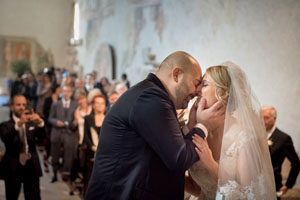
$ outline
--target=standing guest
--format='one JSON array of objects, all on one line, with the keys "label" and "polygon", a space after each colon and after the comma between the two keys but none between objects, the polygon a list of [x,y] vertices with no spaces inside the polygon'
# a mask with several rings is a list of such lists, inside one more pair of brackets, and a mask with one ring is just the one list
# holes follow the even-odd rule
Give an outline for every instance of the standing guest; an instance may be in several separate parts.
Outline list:
[{"label": "standing guest", "polygon": [[43,107],[44,118],[46,122],[45,125],[45,130],[46,134],[44,142],[44,145],[45,149],[43,158],[44,168],[45,172],[49,172],[48,165],[48,159],[50,155],[51,144],[50,141],[51,125],[48,120],[52,104],[60,100],[61,88],[59,85],[55,85],[51,90],[52,90],[52,95],[49,97],[45,99],[44,108]]},{"label": "standing guest", "polygon": [[118,100],[119,96],[117,92],[116,91],[112,91],[109,95],[109,103],[111,107],[117,100]]},{"label": "standing guest", "polygon": [[111,88],[111,85],[107,77],[103,77],[100,79],[100,83],[99,85],[101,93],[106,97],[108,96],[106,95],[110,92]]},{"label": "standing guest", "polygon": [[108,97],[108,101],[105,113],[107,113],[116,101],[118,100],[119,96],[118,92],[114,91],[113,91],[109,93]]},{"label": "standing guest", "polygon": [[[267,133],[268,133],[268,141],[274,173],[276,186],[277,196],[279,197],[283,195],[290,189],[294,186],[300,169],[300,165],[298,156],[295,150],[291,137],[287,134],[278,129],[275,124],[277,117],[277,113],[275,108],[271,106],[262,106],[262,112]],[[284,186],[282,183],[282,177],[281,173],[282,165],[285,159],[286,157],[291,163],[291,167],[288,178]]]},{"label": "standing guest", "polygon": [[75,97],[74,97],[77,92],[85,92],[85,87],[84,82],[82,78],[76,78],[74,86],[73,95],[72,99],[75,99]]},{"label": "standing guest", "polygon": [[79,172],[83,172],[83,170],[85,167],[86,147],[84,142],[83,144],[84,134],[84,117],[90,114],[92,110],[91,106],[88,105],[86,93],[83,91],[78,91],[75,95],[75,100],[77,101],[78,105],[74,113],[75,121],[75,125],[77,125],[75,141],[74,142],[74,159],[71,171],[71,176],[70,178],[71,182],[71,186],[70,195],[73,195],[76,188],[75,181],[78,176]]},{"label": "standing guest", "polygon": [[86,93],[89,93],[93,88],[94,90],[94,78],[92,74],[90,73],[91,74],[87,74],[85,77],[85,89]]},{"label": "standing guest", "polygon": [[[184,179],[185,171],[195,162],[199,160],[192,139],[192,134],[198,134],[203,137],[219,120],[224,118],[225,109],[220,102],[206,110],[200,110],[196,116],[197,102],[193,105],[190,115],[189,122],[185,129],[189,133],[185,137],[178,122],[176,109],[185,109],[191,99],[198,95],[201,87],[202,74],[200,66],[194,58],[185,52],[175,52],[167,57],[162,63],[156,74],[149,74],[147,78],[130,89],[120,97],[108,113],[102,125],[93,171],[86,195],[86,200],[99,199],[163,199],[182,200],[184,196]],[[203,108],[206,101],[201,101],[199,108]]]},{"label": "standing guest", "polygon": [[74,125],[74,111],[77,107],[77,103],[71,99],[72,93],[71,86],[65,85],[62,90],[63,97],[62,100],[56,102],[52,104],[48,120],[52,127],[50,139],[51,143],[52,169],[53,167],[53,178],[49,181],[52,183],[57,181],[57,174],[59,167],[59,160],[61,153],[61,148],[63,148],[63,179],[67,179],[70,174],[70,172],[73,160],[74,142],[75,135],[73,131]]},{"label": "standing guest", "polygon": [[125,73],[123,73],[121,77],[122,81],[123,84],[127,86],[127,88],[130,88],[130,83],[127,78],[127,74]]},{"label": "standing guest", "polygon": [[72,88],[76,87],[75,86],[75,82],[78,77],[77,73],[71,73],[70,75],[71,79],[71,83],[70,83]]},{"label": "standing guest", "polygon": [[97,81],[98,79],[98,72],[95,70],[94,70],[90,73],[93,75],[94,83],[94,87],[99,88],[100,90],[101,85],[99,81]]},{"label": "standing guest", "polygon": [[36,108],[37,100],[37,87],[38,85],[34,75],[32,72],[30,72],[27,74],[28,84],[28,96],[28,100],[31,104],[34,109]]},{"label": "standing guest", "polygon": [[70,88],[73,88],[72,79],[72,78],[69,72],[64,72],[63,75],[63,79],[61,84],[62,88],[64,85],[68,85],[72,87]]},{"label": "standing guest", "polygon": [[37,92],[38,102],[37,100],[36,112],[42,117],[44,117],[43,108],[46,97],[47,99],[50,95],[51,97],[51,87],[52,85],[51,78],[50,74],[47,73],[43,75],[42,82],[38,85]]},{"label": "standing guest", "polygon": [[61,85],[63,77],[62,76],[63,73],[61,68],[56,68],[55,70],[55,74],[56,84]]},{"label": "standing guest", "polygon": [[23,85],[22,76],[24,74],[20,73],[19,73],[16,78],[15,81],[14,80],[11,86],[11,90],[10,97],[12,100],[12,97],[18,94],[21,94],[22,92]]},{"label": "standing guest", "polygon": [[39,179],[42,175],[41,167],[36,149],[36,145],[35,140],[41,132],[45,122],[40,118],[38,114],[34,113],[32,109],[26,109],[25,107],[27,103],[26,98],[22,95],[17,95],[12,98],[11,105],[11,110],[13,114],[12,119],[1,124],[0,133],[1,138],[5,144],[6,148],[6,152],[2,162],[4,167],[5,175],[4,179],[5,183],[5,187],[6,199],[10,200],[14,200],[18,199],[20,192],[22,182],[24,190],[25,200],[37,200],[41,199],[40,194],[40,188]]},{"label": "standing guest", "polygon": [[119,97],[126,92],[128,88],[127,87],[127,86],[122,83],[120,83],[116,85],[116,92],[118,93]]},{"label": "standing guest", "polygon": [[87,164],[85,176],[85,189],[87,188],[91,174],[94,162],[95,154],[97,149],[99,138],[101,128],[105,117],[106,101],[104,95],[98,94],[93,97],[92,102],[92,106],[93,112],[89,115],[84,118],[84,141],[87,147]]}]

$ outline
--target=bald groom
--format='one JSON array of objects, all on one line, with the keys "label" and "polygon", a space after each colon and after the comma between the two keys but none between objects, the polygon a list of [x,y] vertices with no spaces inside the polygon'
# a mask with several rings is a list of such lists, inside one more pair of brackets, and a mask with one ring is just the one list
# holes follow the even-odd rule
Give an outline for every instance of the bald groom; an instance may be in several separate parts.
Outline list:
[{"label": "bald groom", "polygon": [[192,56],[184,52],[174,52],[162,62],[156,74],[149,74],[146,79],[131,88],[122,95],[107,114],[102,126],[93,170],[85,200],[104,199],[113,199],[118,200],[137,199],[148,200],[163,199],[182,200],[184,196],[184,173],[195,162],[200,160],[194,149],[195,147],[190,136],[197,134],[204,137],[204,132],[211,129],[215,121],[224,116],[224,109],[220,102],[207,110],[203,110],[205,102],[201,101],[196,117],[197,105],[195,104],[191,110],[186,130],[192,130],[184,136],[177,119],[176,109],[185,109],[191,99],[198,95],[201,88],[202,72],[199,64]]}]

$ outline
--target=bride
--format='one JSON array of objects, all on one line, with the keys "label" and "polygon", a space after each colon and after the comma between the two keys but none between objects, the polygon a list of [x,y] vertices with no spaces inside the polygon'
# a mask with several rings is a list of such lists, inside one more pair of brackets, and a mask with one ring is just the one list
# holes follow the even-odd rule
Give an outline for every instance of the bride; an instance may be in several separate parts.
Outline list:
[{"label": "bride", "polygon": [[221,101],[226,107],[225,121],[210,132],[205,140],[196,136],[193,137],[193,142],[197,145],[196,151],[201,159],[191,167],[186,177],[185,186],[186,191],[198,197],[196,199],[266,199],[276,199],[275,185],[273,175],[273,169],[271,163],[270,156],[267,144],[267,137],[260,113],[260,106],[248,83],[245,73],[236,65],[230,62],[227,62],[219,66],[215,66],[208,68],[203,78],[202,99],[206,99],[206,107],[209,107],[217,101]]}]

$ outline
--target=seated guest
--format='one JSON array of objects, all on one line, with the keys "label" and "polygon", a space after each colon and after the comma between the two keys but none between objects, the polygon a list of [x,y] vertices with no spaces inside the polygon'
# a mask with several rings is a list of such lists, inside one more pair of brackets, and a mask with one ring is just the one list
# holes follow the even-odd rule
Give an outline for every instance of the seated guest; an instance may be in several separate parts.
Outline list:
[{"label": "seated guest", "polygon": [[99,138],[101,128],[103,121],[105,117],[106,100],[104,96],[100,94],[94,96],[92,102],[92,106],[93,112],[89,115],[84,118],[84,141],[87,146],[87,167],[85,175],[85,188],[87,188],[88,184],[91,174],[93,166],[95,153],[97,149]]},{"label": "seated guest", "polygon": [[[271,106],[264,106],[262,109],[262,114],[264,118],[265,127],[268,134],[268,141],[271,158],[274,171],[275,180],[277,195],[279,197],[283,195],[290,189],[294,186],[300,169],[300,164],[299,159],[294,147],[292,139],[289,135],[283,132],[277,128],[275,124],[277,117],[277,113],[275,108]],[[291,163],[291,167],[287,181],[283,186],[282,182],[282,177],[281,173],[282,165],[286,157]]]},{"label": "seated guest", "polygon": [[83,168],[85,167],[85,163],[86,147],[83,142],[84,134],[84,117],[90,114],[92,110],[91,106],[88,106],[86,93],[83,91],[75,93],[75,100],[77,101],[78,105],[74,113],[75,122],[75,126],[77,124],[76,136],[75,140],[74,153],[74,159],[71,171],[71,188],[70,195],[73,195],[76,188],[75,181],[78,176],[78,172],[83,172]]},{"label": "seated guest", "polygon": [[3,122],[0,127],[0,135],[6,147],[6,152],[2,161],[3,166],[5,187],[6,199],[10,200],[18,199],[20,192],[22,182],[24,190],[25,200],[34,200],[41,199],[39,179],[42,175],[41,167],[36,149],[36,138],[43,132],[44,122],[31,108],[25,108],[26,104],[27,104],[26,99],[23,95],[17,95],[12,98],[11,107],[12,117],[9,121]]}]

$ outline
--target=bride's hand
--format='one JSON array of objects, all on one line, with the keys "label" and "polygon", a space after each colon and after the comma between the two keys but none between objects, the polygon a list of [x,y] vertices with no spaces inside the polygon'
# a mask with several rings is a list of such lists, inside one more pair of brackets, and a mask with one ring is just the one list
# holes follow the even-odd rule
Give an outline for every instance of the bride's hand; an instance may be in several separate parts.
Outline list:
[{"label": "bride's hand", "polygon": [[193,140],[192,140],[196,147],[195,149],[201,161],[208,170],[215,180],[219,179],[218,178],[218,163],[214,160],[211,149],[209,147],[206,139],[207,138],[203,139],[199,136],[195,134],[196,135],[192,136]]}]

